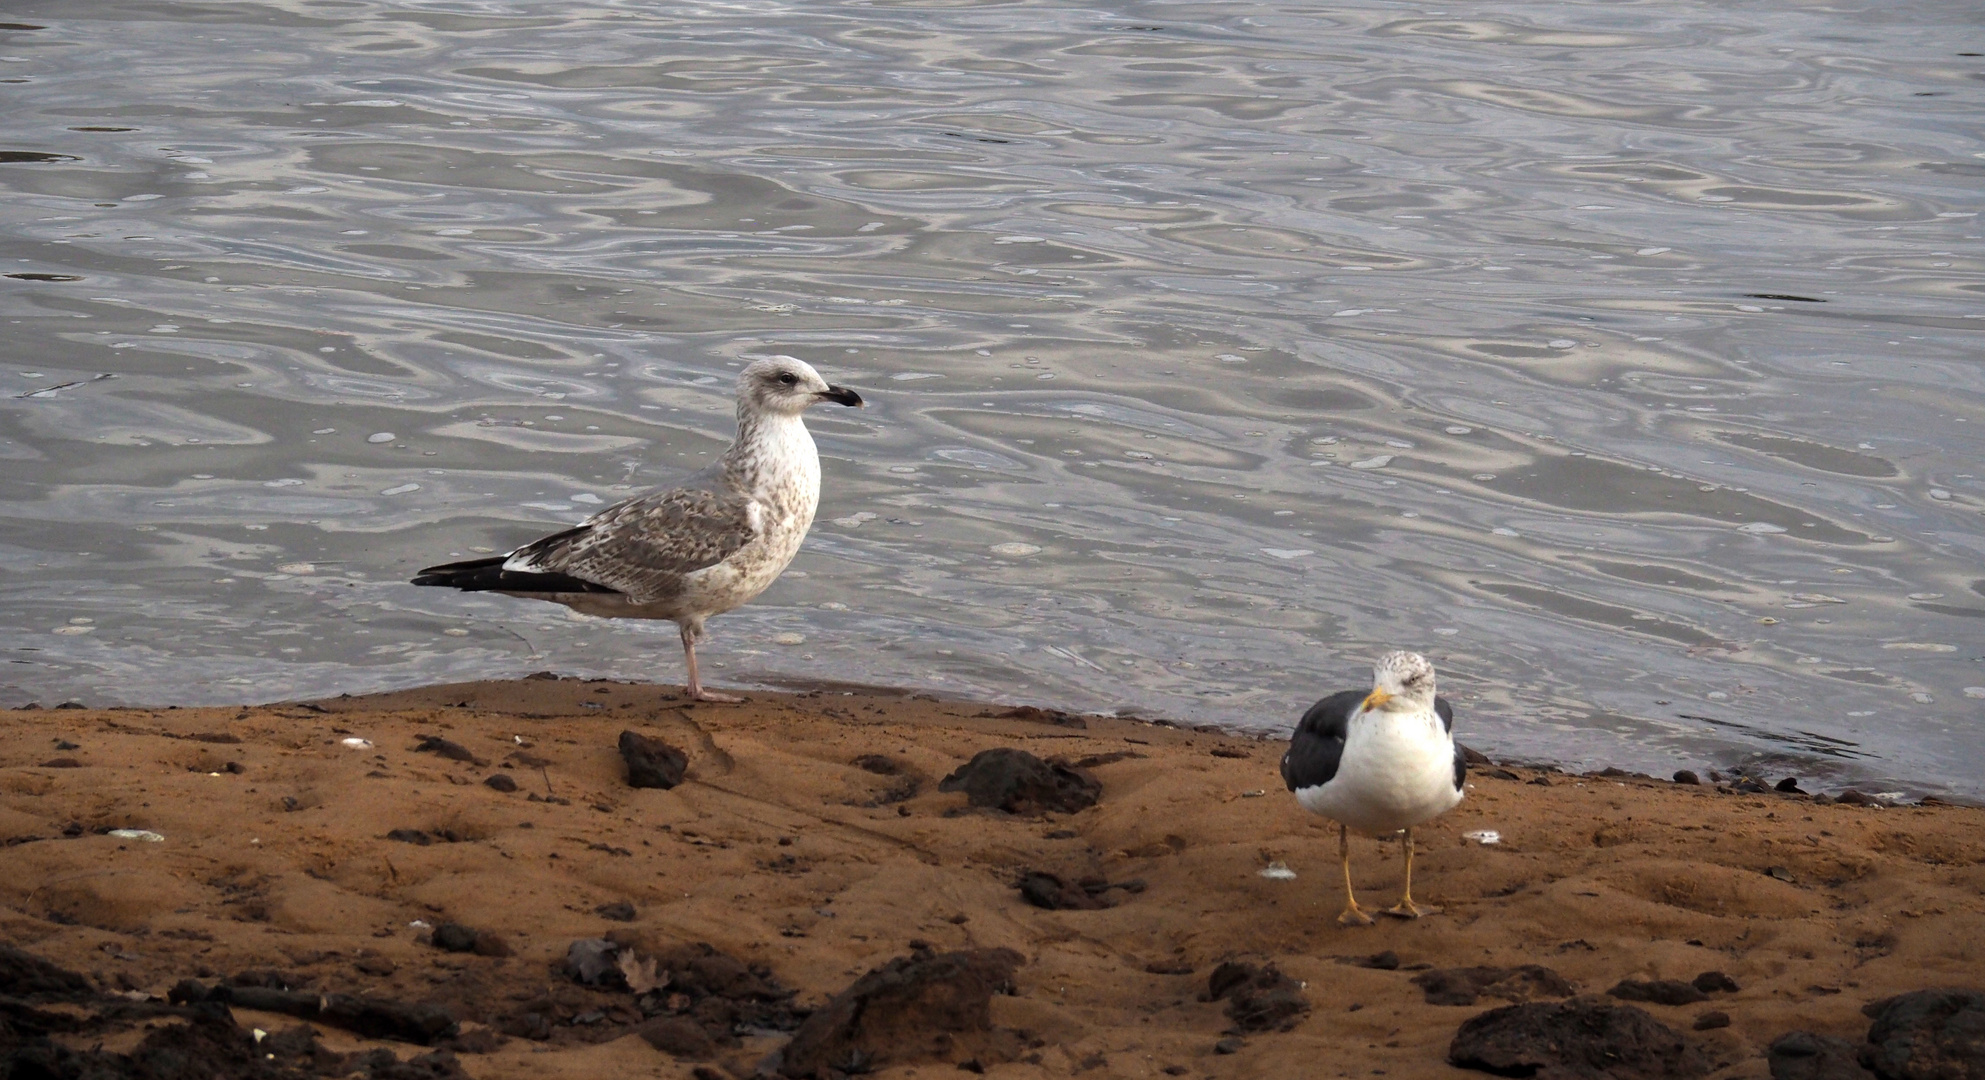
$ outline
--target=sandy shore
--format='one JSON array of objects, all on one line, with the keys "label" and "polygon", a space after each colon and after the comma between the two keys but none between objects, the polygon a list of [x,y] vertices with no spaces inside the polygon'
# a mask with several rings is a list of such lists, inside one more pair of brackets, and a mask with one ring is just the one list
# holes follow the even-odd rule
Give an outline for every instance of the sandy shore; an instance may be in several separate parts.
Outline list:
[{"label": "sandy shore", "polygon": [[[1910,990],[1985,983],[1985,811],[1958,806],[1867,807],[1650,780],[1477,767],[1464,805],[1422,831],[1414,894],[1447,909],[1435,918],[1340,930],[1335,832],[1296,808],[1276,776],[1281,745],[1118,719],[1078,718],[869,692],[756,693],[743,705],[685,704],[667,687],[533,678],[265,708],[0,712],[0,937],[133,1000],[254,970],[314,991],[440,1005],[465,1024],[445,1045],[474,1078],[743,1076],[789,1038],[778,1029],[878,966],[914,951],[1014,950],[1013,992],[990,1002],[997,1039],[962,1039],[943,1060],[884,1063],[878,1076],[950,1076],[967,1056],[989,1076],[1468,1076],[1445,1062],[1458,1025],[1505,1000],[1430,1004],[1426,971],[1539,964],[1593,996],[1621,982],[1726,973],[1739,988],[1687,1005],[1638,1004],[1702,1050],[1717,1077],[1765,1077],[1765,1045],[1792,1028],[1861,1040],[1867,1003]],[[629,953],[685,968],[683,946],[706,942],[766,991],[743,1036],[685,1048],[695,1063],[651,1046],[652,1012],[687,1015],[697,991],[654,990],[645,1011],[627,987],[583,988],[564,970],[569,946],[609,934]],[[978,752],[1001,746],[1073,763],[1101,783],[1100,802],[1078,813],[1013,814],[975,807],[938,783]],[[1309,1010],[1270,1030],[1237,1034],[1224,1002],[1201,1000],[1215,967],[1230,958],[1273,965],[1296,982]],[[668,742],[686,754],[689,777],[673,789],[632,789],[615,742],[625,729]],[[1391,904],[1400,882],[1397,844],[1354,840],[1354,870],[1367,907]],[[1047,911],[1021,899],[1026,872],[1043,871],[1107,908]],[[315,1025],[339,1053],[379,1045],[407,1058],[426,1049]],[[128,1049],[145,1031],[136,1022],[62,1042]],[[431,941],[444,922],[479,932],[482,948],[448,952]],[[240,1022],[273,1031],[296,1021],[235,1005]],[[1694,1030],[1708,1012],[1727,1013],[1728,1026]],[[163,841],[108,835],[107,829],[151,830]],[[1275,861],[1296,872],[1294,881],[1260,876]],[[1501,834],[1493,846],[1463,838],[1482,829]]]}]

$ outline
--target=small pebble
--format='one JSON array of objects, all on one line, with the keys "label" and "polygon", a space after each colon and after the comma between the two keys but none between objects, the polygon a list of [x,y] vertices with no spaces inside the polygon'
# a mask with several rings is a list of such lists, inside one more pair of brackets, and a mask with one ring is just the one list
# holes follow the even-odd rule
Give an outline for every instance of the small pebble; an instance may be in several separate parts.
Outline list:
[{"label": "small pebble", "polygon": [[1229,1055],[1236,1053],[1245,1046],[1245,1041],[1237,1037],[1230,1037],[1217,1041],[1214,1047],[1216,1054]]},{"label": "small pebble", "polygon": [[1703,1031],[1730,1027],[1731,1019],[1727,1013],[1720,1011],[1710,1011],[1699,1016],[1693,1023],[1693,1030]]}]

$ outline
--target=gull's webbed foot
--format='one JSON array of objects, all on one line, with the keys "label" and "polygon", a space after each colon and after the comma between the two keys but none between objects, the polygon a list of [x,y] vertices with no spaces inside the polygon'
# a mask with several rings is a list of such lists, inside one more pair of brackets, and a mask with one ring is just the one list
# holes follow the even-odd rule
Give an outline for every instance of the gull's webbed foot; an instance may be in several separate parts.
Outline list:
[{"label": "gull's webbed foot", "polygon": [[1375,923],[1372,918],[1356,905],[1352,903],[1338,916],[1337,921],[1340,926],[1347,927],[1367,926]]},{"label": "gull's webbed foot", "polygon": [[1439,906],[1415,904],[1409,897],[1403,899],[1393,907],[1384,909],[1382,913],[1386,915],[1404,919],[1415,919],[1442,913],[1443,909]]}]

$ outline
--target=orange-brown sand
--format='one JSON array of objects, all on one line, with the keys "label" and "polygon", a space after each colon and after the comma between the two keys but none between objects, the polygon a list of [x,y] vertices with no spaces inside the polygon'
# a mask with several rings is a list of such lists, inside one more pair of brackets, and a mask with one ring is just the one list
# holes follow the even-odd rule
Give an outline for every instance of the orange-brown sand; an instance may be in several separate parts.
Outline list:
[{"label": "orange-brown sand", "polygon": [[[1079,728],[981,706],[870,692],[756,693],[743,705],[684,704],[668,687],[544,679],[447,686],[297,707],[12,711],[0,723],[0,937],[112,988],[163,994],[179,979],[273,968],[316,989],[447,1004],[474,1031],[530,1006],[558,1019],[598,1001],[607,1017],[460,1057],[472,1077],[682,1077],[694,1068],[629,1033],[628,994],[577,989],[559,969],[570,942],[619,930],[651,949],[699,941],[763,969],[812,1007],[919,940],[939,951],[1007,946],[1024,956],[1013,995],[993,999],[993,1022],[1022,1033],[1018,1060],[984,1064],[988,1076],[1464,1076],[1444,1059],[1457,1025],[1499,1000],[1463,1007],[1426,1004],[1414,968],[1541,963],[1596,995],[1625,978],[1684,978],[1722,970],[1742,988],[1699,1005],[1642,1007],[1700,1044],[1726,1077],[1764,1077],[1763,1046],[1791,1028],[1861,1039],[1864,1003],[1921,987],[1978,984],[1985,958],[1985,811],[1957,806],[1872,808],[1642,780],[1474,770],[1465,803],[1421,832],[1414,895],[1446,908],[1436,917],[1343,930],[1335,830],[1299,810],[1276,775],[1281,745],[1094,716]],[[1102,801],[1087,811],[1031,819],[971,808],[936,782],[991,746],[1092,763]],[[1215,1053],[1230,1024],[1219,1003],[1198,1000],[1213,967],[1229,957],[1272,962],[1303,984],[1312,1009],[1291,1031],[1247,1035],[1234,1053]],[[1144,885],[1105,910],[1043,910],[1023,903],[1014,885],[1027,869]],[[689,755],[689,780],[671,790],[629,789],[615,739],[627,729],[670,741]],[[1390,905],[1401,883],[1398,844],[1355,839],[1354,871],[1366,907]],[[502,938],[511,956],[445,952],[419,941],[416,923],[458,922]],[[785,1038],[767,1033],[718,1050],[705,1069],[747,1070]],[[412,751],[421,735],[446,736],[482,760],[463,763]],[[888,1065],[883,1077],[960,1075],[952,1062]],[[1389,950],[1402,968],[1380,971],[1343,962]],[[101,835],[105,827],[155,830],[163,843]],[[1730,1026],[1696,1033],[1693,1020],[1716,1009]],[[890,759],[896,776],[852,764],[866,754]],[[619,901],[634,906],[631,924],[595,913]],[[295,1021],[243,1012],[242,1020],[273,1031]],[[1292,882],[1257,874],[1275,860],[1299,874]],[[371,1045],[319,1025],[339,1050]],[[426,832],[429,845],[386,838],[400,829]],[[499,773],[517,781],[509,794],[482,783]],[[1483,828],[1501,833],[1494,846],[1463,839]]]}]

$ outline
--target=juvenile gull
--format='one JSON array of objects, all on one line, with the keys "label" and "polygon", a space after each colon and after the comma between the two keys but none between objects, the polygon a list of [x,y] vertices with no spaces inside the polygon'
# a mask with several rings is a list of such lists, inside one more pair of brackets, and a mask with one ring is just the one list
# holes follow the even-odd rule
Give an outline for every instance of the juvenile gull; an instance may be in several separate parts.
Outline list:
[{"label": "juvenile gull", "polygon": [[1416,652],[1390,652],[1375,663],[1372,691],[1344,690],[1318,701],[1301,719],[1280,765],[1286,785],[1305,809],[1338,822],[1347,906],[1337,921],[1342,925],[1368,925],[1373,920],[1357,906],[1351,880],[1348,830],[1379,836],[1403,831],[1405,878],[1401,901],[1383,913],[1410,919],[1439,912],[1440,908],[1416,905],[1411,898],[1413,827],[1437,817],[1461,802],[1466,768],[1464,753],[1452,742],[1453,712],[1448,702],[1436,695],[1434,665]]},{"label": "juvenile gull", "polygon": [[792,561],[814,518],[819,500],[820,470],[816,447],[801,417],[807,406],[823,401],[861,407],[863,400],[855,391],[828,384],[811,366],[792,357],[755,360],[741,372],[737,389],[737,435],[719,461],[670,488],[658,490],[609,507],[578,524],[500,556],[439,565],[422,570],[412,583],[549,600],[593,616],[674,620],[678,624],[685,657],[687,693],[696,700],[735,702],[741,699],[703,689],[693,648],[708,618],[743,605],[768,587]]}]

